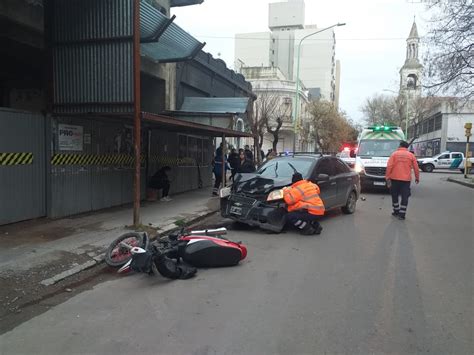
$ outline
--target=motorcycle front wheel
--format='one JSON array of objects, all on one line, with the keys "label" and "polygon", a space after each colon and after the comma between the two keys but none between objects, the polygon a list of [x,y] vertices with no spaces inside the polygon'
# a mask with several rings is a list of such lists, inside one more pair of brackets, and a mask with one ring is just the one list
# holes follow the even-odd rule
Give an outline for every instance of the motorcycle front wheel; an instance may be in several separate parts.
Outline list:
[{"label": "motorcycle front wheel", "polygon": [[131,259],[132,255],[130,251],[131,247],[140,247],[145,249],[147,248],[146,241],[147,240],[142,233],[134,232],[129,232],[120,236],[113,241],[109,246],[105,254],[105,261],[109,266],[114,267],[120,267],[124,265]]}]

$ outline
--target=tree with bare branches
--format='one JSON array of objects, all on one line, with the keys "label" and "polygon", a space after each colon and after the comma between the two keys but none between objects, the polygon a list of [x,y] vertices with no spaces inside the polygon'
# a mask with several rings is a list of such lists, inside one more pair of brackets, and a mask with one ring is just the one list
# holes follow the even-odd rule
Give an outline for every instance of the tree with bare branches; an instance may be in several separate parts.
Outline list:
[{"label": "tree with bare branches", "polygon": [[365,104],[361,107],[361,111],[364,115],[365,123],[368,125],[393,125],[405,128],[407,117],[409,121],[409,125],[415,124],[421,121],[429,115],[434,107],[439,103],[440,98],[430,96],[426,97],[417,97],[408,100],[408,116],[407,113],[407,98],[405,95],[391,96],[386,96],[376,95],[371,98],[367,98]]},{"label": "tree with bare branches", "polygon": [[277,147],[279,140],[279,134],[285,120],[288,120],[291,116],[291,106],[283,101],[285,99],[276,93],[269,93],[268,99],[273,105],[273,111],[268,114],[266,121],[266,126],[267,132],[271,134],[273,138],[272,143],[272,147],[273,151],[277,152]]},{"label": "tree with bare branches", "polygon": [[474,6],[471,0],[430,0],[427,6],[431,14],[430,23],[431,27],[425,39],[427,45],[424,59],[425,65],[425,87],[432,94],[442,93],[462,97],[467,100],[472,99],[474,94]]}]

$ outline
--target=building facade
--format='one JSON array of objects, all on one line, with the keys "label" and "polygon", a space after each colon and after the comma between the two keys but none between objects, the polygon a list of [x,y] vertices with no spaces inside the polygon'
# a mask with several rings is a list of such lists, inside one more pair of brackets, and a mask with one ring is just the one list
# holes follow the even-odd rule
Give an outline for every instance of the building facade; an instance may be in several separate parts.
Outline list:
[{"label": "building facade", "polygon": [[[315,25],[304,25],[305,9],[304,0],[291,0],[284,2],[269,3],[269,16],[268,20],[270,32],[235,34],[235,65],[237,69],[245,66],[252,67],[258,66],[271,67],[278,67],[288,80],[296,81],[296,72],[298,48],[298,44],[303,37],[315,32],[320,28]],[[338,102],[336,95],[336,84],[339,80],[336,75],[335,43],[336,43],[334,30],[330,29],[315,35],[302,42],[301,49],[299,77],[308,90],[319,89],[322,98],[329,101]]]},{"label": "building facade", "polygon": [[[408,131],[408,139],[416,138],[412,144],[412,147],[417,157],[429,157],[445,151],[450,151],[465,152],[466,146],[466,139],[464,125],[469,122],[474,123],[474,101],[465,102],[452,98],[439,98],[440,102],[433,107],[423,120],[417,123],[413,123]],[[471,143],[469,151],[474,152],[474,147]]]},{"label": "building facade", "polygon": [[[173,22],[170,13],[171,7],[198,4],[203,0],[116,0],[112,1],[100,0],[4,0],[0,6],[0,28],[9,28],[0,35],[0,52],[3,58],[0,71],[0,224],[41,217],[61,217],[131,203],[134,199],[135,158],[134,119],[136,96],[140,99],[138,119],[141,123],[140,182],[141,197],[145,198],[147,182],[159,167],[171,165],[172,192],[176,193],[211,185],[215,137],[235,133],[234,127],[225,128],[181,120],[165,113],[178,110],[188,96],[253,98],[251,87],[243,76],[228,69],[225,63],[202,51],[202,44]],[[137,31],[133,21],[134,4],[138,4],[140,21]],[[137,52],[140,64],[137,76],[134,71]],[[138,33],[140,43],[135,48],[132,36]],[[138,87],[134,86],[136,76],[140,78]]]},{"label": "building facade", "polygon": [[[295,82],[287,79],[283,73],[276,67],[257,67],[246,67],[242,68],[242,73],[248,81],[252,84],[253,92],[257,95],[257,99],[255,103],[255,110],[260,111],[256,114],[269,114],[270,128],[274,129],[277,124],[277,118],[281,118],[283,123],[278,134],[278,142],[276,148],[277,152],[292,151],[294,146],[295,132],[294,122],[292,118],[292,114],[294,109],[296,88]],[[309,102],[308,93],[305,87],[300,82],[298,93],[299,97],[298,102],[299,107],[298,109],[300,120],[299,125],[309,130],[309,117],[308,106]],[[307,141],[303,139],[297,127],[296,142],[295,146],[297,151],[314,151],[314,145],[312,141]],[[265,130],[262,147],[265,152],[273,148],[274,137],[272,133]]]}]

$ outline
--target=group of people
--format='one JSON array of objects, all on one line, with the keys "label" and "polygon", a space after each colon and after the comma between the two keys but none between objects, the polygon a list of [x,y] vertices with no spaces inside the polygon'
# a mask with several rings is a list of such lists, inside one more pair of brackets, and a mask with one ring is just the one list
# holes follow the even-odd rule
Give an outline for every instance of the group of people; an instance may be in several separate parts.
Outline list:
[{"label": "group of people", "polygon": [[237,173],[251,173],[255,171],[255,166],[253,154],[248,145],[246,145],[244,149],[239,149],[238,151],[234,148],[232,148],[228,156],[222,153],[223,146],[222,142],[216,150],[215,156],[213,160],[213,172],[215,176],[215,180],[213,192],[214,196],[218,194],[218,190],[223,181],[223,174],[230,170],[231,172],[232,181]]}]

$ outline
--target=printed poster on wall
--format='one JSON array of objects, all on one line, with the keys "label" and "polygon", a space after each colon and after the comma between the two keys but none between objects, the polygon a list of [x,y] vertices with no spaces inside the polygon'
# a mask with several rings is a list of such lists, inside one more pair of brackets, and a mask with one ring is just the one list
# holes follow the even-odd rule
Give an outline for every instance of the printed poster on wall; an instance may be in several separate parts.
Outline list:
[{"label": "printed poster on wall", "polygon": [[83,127],[81,126],[58,124],[58,146],[59,150],[68,151],[83,151]]}]

